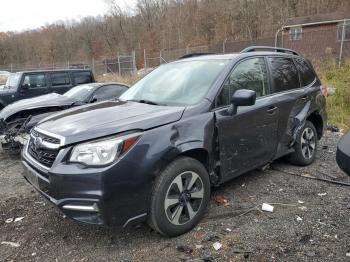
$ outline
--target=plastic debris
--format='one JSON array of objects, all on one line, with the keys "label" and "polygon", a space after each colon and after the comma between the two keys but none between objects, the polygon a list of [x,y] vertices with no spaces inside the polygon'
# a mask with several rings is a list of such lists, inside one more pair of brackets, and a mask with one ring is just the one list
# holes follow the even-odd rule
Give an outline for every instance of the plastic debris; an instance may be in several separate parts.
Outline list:
[{"label": "plastic debris", "polygon": [[307,207],[306,206],[302,206],[298,208],[303,211],[307,211]]},{"label": "plastic debris", "polygon": [[228,200],[223,196],[219,195],[214,197],[214,201],[219,205],[223,205],[228,203]]},{"label": "plastic debris", "polygon": [[193,251],[193,249],[187,246],[181,245],[179,246],[177,246],[177,250],[180,252],[182,252],[186,254],[191,254]]},{"label": "plastic debris", "polygon": [[25,218],[23,217],[17,217],[19,218],[15,218],[14,222],[19,222],[23,220]]},{"label": "plastic debris", "polygon": [[13,247],[18,247],[21,245],[19,243],[11,242],[4,241],[0,243],[2,244],[0,245],[7,245]]},{"label": "plastic debris", "polygon": [[13,218],[8,218],[10,219],[5,220],[5,224],[6,222],[8,224],[13,222]]},{"label": "plastic debris", "polygon": [[266,203],[263,203],[262,206],[262,210],[265,211],[269,212],[273,212],[274,208],[273,206]]},{"label": "plastic debris", "polygon": [[318,196],[323,197],[321,196],[326,196],[328,194],[326,193],[319,193]]},{"label": "plastic debris", "polygon": [[350,257],[350,253],[346,253],[346,257]]},{"label": "plastic debris", "polygon": [[217,252],[220,248],[221,250],[222,244],[218,242],[217,242],[216,241],[213,245],[213,247]]},{"label": "plastic debris", "polygon": [[232,231],[232,229],[230,228],[224,228],[223,231],[227,233],[233,232]]},{"label": "plastic debris", "polygon": [[298,221],[302,221],[304,219],[300,218],[302,217],[296,216],[296,220]]},{"label": "plastic debris", "polygon": [[203,248],[203,245],[195,245],[196,249],[200,249]]},{"label": "plastic debris", "polygon": [[298,200],[299,205],[300,204],[304,204],[304,201]]}]

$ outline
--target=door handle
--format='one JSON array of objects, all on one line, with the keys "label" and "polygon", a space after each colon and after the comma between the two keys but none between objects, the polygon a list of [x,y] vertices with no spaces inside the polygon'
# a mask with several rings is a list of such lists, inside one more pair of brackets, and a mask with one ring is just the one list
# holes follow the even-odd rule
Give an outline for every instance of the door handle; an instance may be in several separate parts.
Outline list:
[{"label": "door handle", "polygon": [[269,114],[274,114],[275,112],[278,108],[275,106],[271,106],[265,111]]}]

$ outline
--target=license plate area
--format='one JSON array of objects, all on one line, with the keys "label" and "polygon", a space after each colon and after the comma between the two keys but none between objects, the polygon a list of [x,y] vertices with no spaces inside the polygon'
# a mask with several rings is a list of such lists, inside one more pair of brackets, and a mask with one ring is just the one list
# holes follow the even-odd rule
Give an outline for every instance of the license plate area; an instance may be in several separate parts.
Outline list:
[{"label": "license plate area", "polygon": [[39,178],[35,173],[35,172],[28,168],[26,168],[25,171],[25,176],[30,183],[38,189],[40,189],[39,182]]}]

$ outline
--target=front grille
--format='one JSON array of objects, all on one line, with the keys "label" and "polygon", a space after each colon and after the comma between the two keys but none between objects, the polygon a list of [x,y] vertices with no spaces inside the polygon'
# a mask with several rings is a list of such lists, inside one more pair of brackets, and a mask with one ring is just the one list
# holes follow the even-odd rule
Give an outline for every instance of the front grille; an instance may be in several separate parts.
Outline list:
[{"label": "front grille", "polygon": [[40,133],[33,129],[31,132],[31,134],[35,137],[41,137],[43,141],[53,144],[60,144],[60,140],[56,138],[51,137],[47,135]]},{"label": "front grille", "polygon": [[59,152],[59,149],[52,149],[46,148],[43,144],[39,145],[35,145],[35,140],[39,138],[41,138],[41,140],[55,145],[60,143],[59,139],[55,138],[45,135],[33,130],[31,133],[31,135],[28,146],[28,150],[27,151],[30,156],[38,162],[44,166],[50,168],[53,164]]}]

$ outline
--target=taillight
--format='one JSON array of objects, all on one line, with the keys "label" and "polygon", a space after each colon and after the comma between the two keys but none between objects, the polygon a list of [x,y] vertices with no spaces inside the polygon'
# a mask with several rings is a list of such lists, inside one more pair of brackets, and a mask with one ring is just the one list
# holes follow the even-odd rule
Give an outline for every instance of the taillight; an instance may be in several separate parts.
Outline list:
[{"label": "taillight", "polygon": [[323,85],[321,85],[320,88],[322,95],[326,97],[328,96],[328,90],[327,86]]}]

